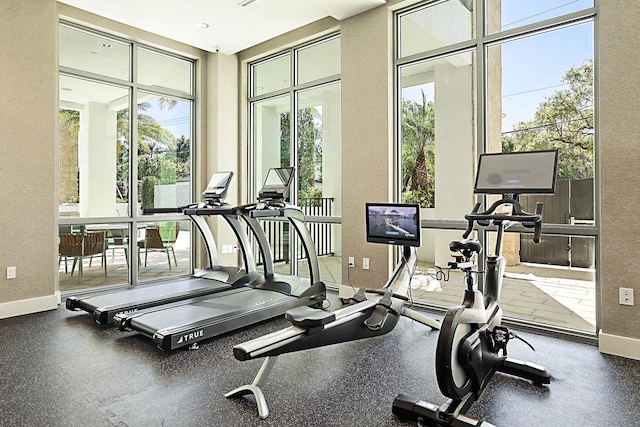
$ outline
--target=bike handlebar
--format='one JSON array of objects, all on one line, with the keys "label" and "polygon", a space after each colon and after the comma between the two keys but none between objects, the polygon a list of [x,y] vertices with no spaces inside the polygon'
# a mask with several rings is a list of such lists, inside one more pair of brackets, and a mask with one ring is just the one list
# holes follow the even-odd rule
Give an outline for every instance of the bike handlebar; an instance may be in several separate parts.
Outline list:
[{"label": "bike handlebar", "polygon": [[[500,224],[504,221],[518,222],[527,228],[534,228],[534,234],[533,239],[534,243],[539,243],[541,234],[543,203],[537,201],[536,208],[536,213],[528,213],[524,211],[518,201],[514,199],[504,198],[491,205],[490,208],[482,212],[478,212],[482,203],[477,202],[471,213],[465,215],[465,218],[468,222],[468,226],[463,235],[466,239],[474,229],[474,223],[485,226],[492,224]],[[510,214],[496,213],[495,211],[499,206],[510,203],[513,207],[513,212]]]}]

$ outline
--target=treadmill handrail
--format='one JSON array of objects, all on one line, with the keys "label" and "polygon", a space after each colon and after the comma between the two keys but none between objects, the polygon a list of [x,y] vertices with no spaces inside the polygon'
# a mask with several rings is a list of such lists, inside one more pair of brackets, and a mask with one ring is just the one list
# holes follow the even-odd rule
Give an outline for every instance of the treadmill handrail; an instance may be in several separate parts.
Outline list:
[{"label": "treadmill handrail", "polygon": [[182,213],[183,209],[182,207],[177,207],[163,208],[157,207],[159,208],[144,208],[143,210],[143,214],[147,214],[166,213]]},{"label": "treadmill handrail", "polygon": [[[309,230],[306,224],[304,212],[298,207],[294,205],[283,203],[280,207],[280,203],[276,203],[277,206],[262,202],[258,202],[239,206],[236,207],[238,214],[244,217],[258,240],[261,252],[265,261],[265,275],[269,276],[273,271],[271,254],[268,250],[268,240],[264,234],[264,230],[258,225],[257,218],[261,219],[283,217],[287,218],[294,228],[307,254],[307,262],[309,267],[310,281],[310,285],[320,282],[320,271],[314,243]],[[272,270],[268,271],[270,265]]]},{"label": "treadmill handrail", "polygon": [[213,207],[208,206],[204,207],[190,207],[183,210],[184,215],[200,215],[204,216],[225,215],[236,215],[236,208],[227,204]]}]

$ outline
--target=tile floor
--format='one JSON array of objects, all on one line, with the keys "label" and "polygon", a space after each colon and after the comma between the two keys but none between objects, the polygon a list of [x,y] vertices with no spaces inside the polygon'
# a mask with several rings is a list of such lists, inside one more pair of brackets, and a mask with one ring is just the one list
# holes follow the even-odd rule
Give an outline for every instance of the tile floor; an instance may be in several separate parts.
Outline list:
[{"label": "tile floor", "polygon": [[[519,319],[589,332],[595,332],[595,292],[594,271],[583,269],[554,268],[547,266],[522,264],[515,266],[507,267],[500,297],[500,303],[505,315]],[[452,272],[448,281],[436,280],[436,272],[432,264],[420,263],[412,284],[412,299],[447,306],[459,304],[464,287],[462,272]]]}]

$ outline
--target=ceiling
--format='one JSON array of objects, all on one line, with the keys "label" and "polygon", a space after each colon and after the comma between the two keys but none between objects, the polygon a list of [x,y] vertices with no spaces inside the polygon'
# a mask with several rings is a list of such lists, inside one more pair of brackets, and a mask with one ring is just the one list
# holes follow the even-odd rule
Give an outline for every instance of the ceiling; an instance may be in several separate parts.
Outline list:
[{"label": "ceiling", "polygon": [[[185,0],[178,2],[170,0],[59,0],[57,1],[95,14],[211,52],[219,51],[226,54],[233,54],[287,32],[326,17],[332,17],[341,20],[384,4],[386,0]],[[209,28],[198,28],[197,23],[207,23]],[[242,2],[250,4],[242,7]]]}]

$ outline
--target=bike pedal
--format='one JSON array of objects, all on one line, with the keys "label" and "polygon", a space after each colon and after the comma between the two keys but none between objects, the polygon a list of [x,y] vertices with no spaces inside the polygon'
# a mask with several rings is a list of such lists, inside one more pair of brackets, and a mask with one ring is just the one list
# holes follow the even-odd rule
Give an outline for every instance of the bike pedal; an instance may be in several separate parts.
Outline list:
[{"label": "bike pedal", "polygon": [[507,345],[509,341],[513,336],[510,331],[506,327],[500,326],[495,326],[492,331],[489,332],[493,342],[493,352],[497,354],[501,351],[503,355],[507,356]]}]

